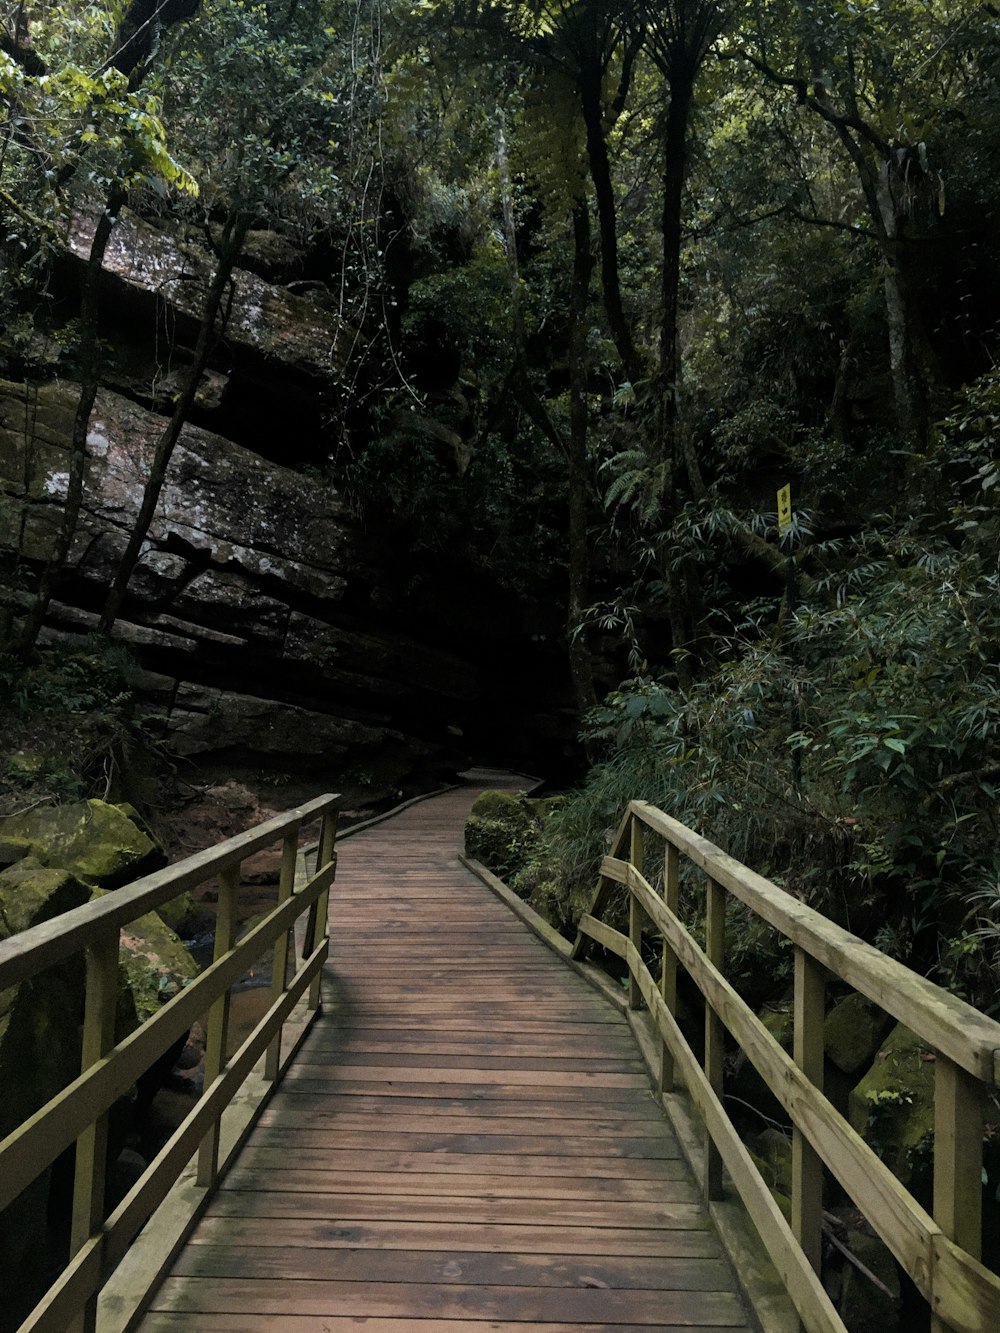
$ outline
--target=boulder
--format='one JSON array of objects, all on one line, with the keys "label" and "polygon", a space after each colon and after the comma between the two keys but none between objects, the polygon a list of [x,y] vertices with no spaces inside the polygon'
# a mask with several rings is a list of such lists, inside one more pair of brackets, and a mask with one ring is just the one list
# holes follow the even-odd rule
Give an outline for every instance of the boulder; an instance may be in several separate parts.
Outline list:
[{"label": "boulder", "polygon": [[918,1192],[917,1176],[923,1177],[928,1147],[933,1143],[934,1123],[934,1060],[917,1035],[902,1024],[896,1024],[878,1051],[874,1061],[850,1095],[849,1118],[853,1127],[882,1158],[902,1183]]},{"label": "boulder", "polygon": [[134,809],[127,805],[114,805],[95,799],[55,807],[38,807],[23,814],[0,818],[0,847],[12,861],[11,851],[30,854],[46,867],[57,867],[90,885],[110,890],[166,865],[166,858],[162,848],[147,829],[139,827]]},{"label": "boulder", "polygon": [[826,1016],[824,1032],[826,1058],[845,1075],[856,1075],[872,1063],[891,1021],[884,1011],[860,994],[852,993],[834,1004]]}]

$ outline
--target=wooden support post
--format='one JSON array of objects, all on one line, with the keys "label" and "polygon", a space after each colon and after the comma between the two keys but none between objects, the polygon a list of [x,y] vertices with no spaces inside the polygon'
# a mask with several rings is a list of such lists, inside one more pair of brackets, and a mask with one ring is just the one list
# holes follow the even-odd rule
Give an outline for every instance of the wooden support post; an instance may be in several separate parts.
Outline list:
[{"label": "wooden support post", "polygon": [[[824,1065],[825,970],[802,949],[796,946],[794,972],[794,1016],[793,1059],[818,1092],[823,1090]],[[821,1159],[798,1128],[793,1126],[792,1155],[792,1230],[809,1263],[818,1274],[822,1270],[822,1213],[823,1169]]]},{"label": "wooden support post", "polygon": [[[329,933],[329,888],[320,895],[314,908],[310,911],[306,937],[307,953],[312,953]],[[335,846],[338,822],[338,811],[328,811],[323,817],[317,860],[317,867],[325,866],[336,859]],[[321,1007],[321,993],[322,975],[318,972],[310,986],[307,1003],[309,1009],[318,1013]]]},{"label": "wooden support post", "polygon": [[[86,987],[81,1064],[81,1072],[85,1072],[105,1056],[114,1045],[119,972],[119,933],[116,929],[112,934],[89,947],[86,952]],[[104,1219],[108,1137],[108,1113],[103,1113],[77,1138],[71,1233],[71,1255],[75,1255],[102,1224]],[[72,1333],[91,1333],[96,1324],[97,1298],[94,1294],[71,1326]]]},{"label": "wooden support post", "polygon": [[[724,967],[724,941],[726,902],[726,890],[709,876],[707,881],[706,926],[706,942],[705,951],[710,962],[721,971]],[[721,1101],[724,1094],[724,1025],[706,999],[705,1008],[705,1037],[704,1070],[713,1090]],[[707,1199],[719,1199],[723,1198],[722,1177],[722,1159],[710,1135],[706,1130],[703,1189]]]},{"label": "wooden support post", "polygon": [[[644,864],[643,825],[639,819],[633,816],[630,827],[630,862],[641,874]],[[634,896],[630,892],[629,903],[629,938],[635,949],[641,954],[642,944],[642,927],[644,915]],[[630,970],[629,981],[629,1007],[632,1011],[642,1009],[643,1002],[641,990],[637,979]]]},{"label": "wooden support post", "polygon": [[[238,862],[222,872],[217,910],[213,961],[218,961],[232,949],[235,941],[236,917],[240,883],[240,866]],[[227,989],[213,1004],[209,1012],[204,1063],[204,1083],[206,1090],[223,1070],[225,1064],[231,992]],[[199,1149],[197,1173],[197,1185],[207,1188],[214,1185],[218,1171],[220,1127],[217,1120],[203,1140]]]},{"label": "wooden support post", "polygon": [[[935,1064],[935,1118],[933,1215],[945,1235],[976,1259],[980,1259],[982,1243],[982,1184],[985,1090],[981,1082],[938,1052]],[[932,1313],[932,1333],[945,1333],[950,1327]]]},{"label": "wooden support post", "polygon": [[[283,841],[278,900],[279,905],[288,900],[294,891],[298,848],[298,829],[285,833]],[[277,1004],[287,987],[290,941],[294,944],[293,932],[287,932],[275,941],[273,957],[271,993],[271,1006]],[[272,1082],[276,1081],[280,1068],[282,1031],[280,1027],[267,1051],[265,1061],[265,1078]]]},{"label": "wooden support post", "polygon": [[[679,851],[670,841],[665,843],[663,893],[666,908],[676,916],[679,909]],[[662,950],[661,979],[661,992],[667,1009],[672,1015],[676,1015],[678,961],[675,952],[664,939]],[[659,1088],[661,1094],[673,1091],[675,1078],[674,1060],[666,1044],[662,1042]]]}]

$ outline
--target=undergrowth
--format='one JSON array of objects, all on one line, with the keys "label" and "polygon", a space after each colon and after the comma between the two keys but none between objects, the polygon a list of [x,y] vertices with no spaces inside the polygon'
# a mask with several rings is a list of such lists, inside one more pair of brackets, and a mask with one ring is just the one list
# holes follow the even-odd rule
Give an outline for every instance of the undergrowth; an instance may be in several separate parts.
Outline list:
[{"label": "undergrowth", "polygon": [[136,785],[157,745],[158,719],[136,714],[133,693],[139,666],[127,649],[95,636],[40,648],[26,666],[10,656],[0,656],[0,815],[9,814],[36,805],[97,797],[136,796]]},{"label": "undergrowth", "polygon": [[[586,720],[585,739],[599,757],[582,785],[545,825],[539,850],[520,878],[526,883],[544,882],[559,899],[557,914],[575,919],[591,899],[598,865],[629,798],[641,798],[658,805],[825,914],[985,1009],[995,1011],[1000,937],[1000,855],[997,851],[1000,708],[1000,592],[993,545],[945,535],[918,540],[884,523],[866,536],[813,548],[811,597],[779,631],[764,632],[753,613],[719,649],[714,669],[685,692],[649,669],[624,682]],[[752,988],[761,967],[779,985],[788,968],[769,929],[734,908],[729,933],[731,966]],[[685,912],[693,922],[701,915],[702,889],[692,878],[684,887]]]}]

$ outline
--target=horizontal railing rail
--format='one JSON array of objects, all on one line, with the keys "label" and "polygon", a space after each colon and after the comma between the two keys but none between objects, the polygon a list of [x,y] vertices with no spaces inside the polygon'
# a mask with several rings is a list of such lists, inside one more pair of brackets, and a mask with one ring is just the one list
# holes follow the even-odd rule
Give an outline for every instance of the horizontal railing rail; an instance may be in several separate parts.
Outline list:
[{"label": "horizontal railing rail", "polygon": [[[573,956],[583,959],[594,941],[627,962],[630,1008],[647,1007],[661,1042],[661,1091],[670,1093],[679,1074],[705,1125],[703,1191],[709,1199],[722,1198],[724,1167],[775,1264],[807,1333],[844,1333],[844,1326],[821,1282],[824,1166],[843,1188],[928,1303],[935,1333],[983,1333],[1000,1328],[1000,1278],[981,1263],[983,1141],[985,1100],[1000,1082],[1000,1025],[824,917],[651,804],[632,801],[603,862],[592,909],[581,918]],[[928,1213],[823,1094],[825,990],[831,976],[840,980],[910,1028],[935,1056],[933,1211]],[[788,1054],[725,977],[725,919],[730,894],[794,945],[793,1051]],[[790,1226],[724,1109],[724,1042],[728,1031],[785,1110],[792,1127],[792,1193]],[[700,991],[705,1003],[704,1058],[698,1060],[677,1022],[677,978],[682,967]],[[706,888],[703,947],[678,917],[681,856],[704,872]],[[628,894],[629,924],[627,936],[600,919],[618,885]],[[657,892],[643,873],[650,834],[663,841],[662,892]],[[661,938],[660,976],[655,979],[643,957],[643,932]]]},{"label": "horizontal railing rail", "polygon": [[[80,1074],[0,1143],[0,1213],[67,1150],[76,1145],[69,1263],[21,1327],[21,1333],[53,1333],[94,1328],[98,1294],[195,1153],[198,1185],[207,1191],[217,1182],[220,1166],[220,1125],[223,1114],[263,1056],[263,1078],[273,1086],[281,1074],[283,1025],[302,1000],[309,1023],[319,1010],[321,970],[329,952],[328,901],[335,870],[336,796],[327,794],[182,861],[0,942],[0,993],[82,952],[87,960]],[[119,941],[121,928],[217,875],[219,880],[213,962],[141,1026],[116,1044],[114,1036],[119,977]],[[109,1112],[118,1100],[205,1014],[205,1077],[203,1094],[122,1201],[109,1214],[105,1206]],[[236,942],[241,864],[247,857],[280,841],[282,852],[277,904]],[[273,949],[270,1007],[236,1051],[228,1054],[231,986]],[[321,820],[314,870],[296,885],[300,829]],[[305,918],[299,949],[296,927]]]}]

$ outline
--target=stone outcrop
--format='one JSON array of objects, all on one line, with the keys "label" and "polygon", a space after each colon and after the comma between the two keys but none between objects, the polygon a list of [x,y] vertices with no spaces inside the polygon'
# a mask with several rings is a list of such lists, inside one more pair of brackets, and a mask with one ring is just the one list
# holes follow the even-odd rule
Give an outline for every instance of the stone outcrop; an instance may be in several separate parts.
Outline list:
[{"label": "stone outcrop", "polygon": [[[480,688],[471,665],[387,626],[371,605],[379,577],[378,553],[358,528],[333,486],[278,465],[198,426],[188,425],[175,451],[161,500],[116,636],[136,649],[147,671],[141,683],[151,705],[167,717],[178,752],[236,765],[262,755],[265,764],[318,770],[374,765],[389,769],[392,782],[424,757],[446,753],[449,726],[461,725]],[[136,511],[162,419],[120,395],[102,390],[91,423],[85,503],[69,562],[51,609],[50,634],[91,631]],[[0,547],[20,544],[23,557],[40,562],[50,550],[67,482],[67,448],[78,389],[70,383],[51,383],[34,390],[0,381]]]},{"label": "stone outcrop", "polygon": [[[227,340],[240,352],[279,362],[286,369],[329,380],[342,370],[354,335],[338,319],[330,296],[320,284],[304,284],[304,295],[267,281],[257,273],[242,267],[235,270],[226,329]],[[105,257],[105,271],[131,292],[140,292],[192,320],[199,320],[213,272],[214,258],[203,237],[193,231],[188,237],[160,229],[124,209],[111,235]],[[85,211],[75,216],[68,239],[69,251],[79,261],[87,261],[97,219],[95,211]],[[262,238],[251,239],[249,261],[265,246]],[[171,384],[161,382],[159,392],[169,394]]]}]

